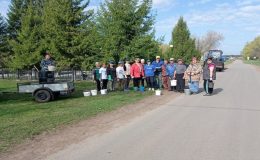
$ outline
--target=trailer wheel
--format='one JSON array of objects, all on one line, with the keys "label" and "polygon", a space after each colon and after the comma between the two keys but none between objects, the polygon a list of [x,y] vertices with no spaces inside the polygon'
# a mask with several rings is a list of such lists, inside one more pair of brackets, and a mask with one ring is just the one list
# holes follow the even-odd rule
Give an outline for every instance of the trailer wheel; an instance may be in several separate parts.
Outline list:
[{"label": "trailer wheel", "polygon": [[46,90],[39,90],[35,92],[34,96],[36,101],[40,103],[50,102],[48,101],[50,101],[52,97],[50,92]]}]

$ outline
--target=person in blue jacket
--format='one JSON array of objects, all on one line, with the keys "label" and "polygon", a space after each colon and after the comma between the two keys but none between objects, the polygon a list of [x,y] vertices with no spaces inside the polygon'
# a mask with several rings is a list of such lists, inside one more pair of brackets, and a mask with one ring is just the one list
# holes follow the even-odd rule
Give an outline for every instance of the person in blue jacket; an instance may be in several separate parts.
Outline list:
[{"label": "person in blue jacket", "polygon": [[[176,64],[174,62],[174,58],[170,58],[170,62],[167,66],[167,72],[170,80],[174,80],[175,78],[174,77],[174,73],[176,69]],[[172,91],[177,88],[172,86],[171,87],[171,83],[168,84],[168,90],[170,91]]]},{"label": "person in blue jacket", "polygon": [[153,61],[152,65],[155,66],[155,84],[157,89],[161,89],[162,87],[162,66],[164,63],[165,62],[161,61],[160,56],[156,56],[156,60],[154,61]]},{"label": "person in blue jacket", "polygon": [[144,70],[147,84],[147,87],[150,89],[148,89],[149,91],[152,90],[154,91],[154,80],[155,70],[155,66],[151,64],[151,61],[149,60],[147,60],[147,64],[144,66]]}]

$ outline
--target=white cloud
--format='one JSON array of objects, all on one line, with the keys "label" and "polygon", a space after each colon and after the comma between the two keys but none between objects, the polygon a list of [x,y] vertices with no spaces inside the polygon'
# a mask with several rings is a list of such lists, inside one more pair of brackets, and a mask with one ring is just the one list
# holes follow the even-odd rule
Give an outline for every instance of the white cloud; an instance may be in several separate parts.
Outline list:
[{"label": "white cloud", "polygon": [[166,10],[170,8],[171,8],[177,4],[177,1],[175,0],[153,0],[153,8],[157,9],[161,9]]},{"label": "white cloud", "polygon": [[197,5],[203,5],[208,3],[212,1],[213,0],[196,0],[198,1],[193,2],[195,1],[191,2],[189,2],[188,5],[190,7]]}]

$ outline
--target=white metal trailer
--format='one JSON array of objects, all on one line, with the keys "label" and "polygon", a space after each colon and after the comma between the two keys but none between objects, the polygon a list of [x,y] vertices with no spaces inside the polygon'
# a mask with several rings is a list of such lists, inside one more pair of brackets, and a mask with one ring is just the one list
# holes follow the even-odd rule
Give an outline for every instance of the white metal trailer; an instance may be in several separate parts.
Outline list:
[{"label": "white metal trailer", "polygon": [[37,82],[30,82],[26,83],[19,83],[17,84],[17,88],[19,93],[32,93],[36,101],[41,103],[48,102],[55,99],[56,98],[60,95],[70,95],[75,89],[74,83],[72,82],[62,82],[46,83],[42,84]]}]

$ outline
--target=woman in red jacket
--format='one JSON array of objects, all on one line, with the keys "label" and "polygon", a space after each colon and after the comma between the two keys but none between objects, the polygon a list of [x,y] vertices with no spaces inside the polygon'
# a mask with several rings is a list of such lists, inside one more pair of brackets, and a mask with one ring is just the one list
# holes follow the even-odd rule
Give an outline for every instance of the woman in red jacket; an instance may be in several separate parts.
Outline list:
[{"label": "woman in red jacket", "polygon": [[135,90],[139,90],[138,89],[140,86],[140,82],[143,77],[144,79],[144,70],[143,66],[140,62],[140,60],[141,59],[137,58],[136,57],[135,62],[131,67],[131,77],[132,77],[135,89]]}]

